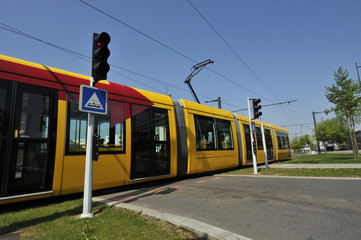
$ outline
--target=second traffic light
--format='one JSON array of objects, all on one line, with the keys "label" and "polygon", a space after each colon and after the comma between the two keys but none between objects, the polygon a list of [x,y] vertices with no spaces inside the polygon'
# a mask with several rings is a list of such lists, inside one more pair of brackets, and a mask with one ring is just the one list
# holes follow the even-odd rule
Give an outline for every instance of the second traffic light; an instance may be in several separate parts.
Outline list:
[{"label": "second traffic light", "polygon": [[100,80],[106,80],[107,78],[107,74],[110,69],[109,65],[107,62],[108,57],[110,56],[110,52],[108,48],[108,45],[111,39],[108,33],[104,32],[103,32],[99,34],[95,33],[93,35],[93,45],[92,58],[92,62],[91,77],[92,75],[94,81],[94,85],[93,86]]},{"label": "second traffic light", "polygon": [[258,104],[261,102],[261,99],[252,99],[253,111],[253,119],[255,119],[259,118],[262,114],[263,113],[259,111],[262,107],[262,106]]},{"label": "second traffic light", "polygon": [[99,155],[100,140],[100,136],[96,134],[93,134],[93,138],[92,155],[92,160],[94,161],[98,161]]}]

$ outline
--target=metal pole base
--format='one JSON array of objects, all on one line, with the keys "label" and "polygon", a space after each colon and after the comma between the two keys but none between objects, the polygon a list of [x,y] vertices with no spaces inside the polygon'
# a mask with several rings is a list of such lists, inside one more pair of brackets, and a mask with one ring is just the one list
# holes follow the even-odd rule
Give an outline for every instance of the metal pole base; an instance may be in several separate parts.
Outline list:
[{"label": "metal pole base", "polygon": [[83,214],[85,213],[81,214],[80,218],[93,218],[94,216],[94,214],[92,213],[87,214],[89,213]]}]

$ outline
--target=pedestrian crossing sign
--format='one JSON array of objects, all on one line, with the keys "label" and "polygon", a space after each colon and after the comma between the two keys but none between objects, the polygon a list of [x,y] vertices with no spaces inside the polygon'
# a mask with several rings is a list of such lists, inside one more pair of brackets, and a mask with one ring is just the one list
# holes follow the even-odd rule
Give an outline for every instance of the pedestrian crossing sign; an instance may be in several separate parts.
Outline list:
[{"label": "pedestrian crossing sign", "polygon": [[254,133],[256,133],[256,127],[255,122],[252,121],[251,124],[253,134]]},{"label": "pedestrian crossing sign", "polygon": [[93,87],[85,85],[81,85],[80,87],[79,106],[79,111],[97,114],[107,114],[107,97],[108,93],[106,90]]}]

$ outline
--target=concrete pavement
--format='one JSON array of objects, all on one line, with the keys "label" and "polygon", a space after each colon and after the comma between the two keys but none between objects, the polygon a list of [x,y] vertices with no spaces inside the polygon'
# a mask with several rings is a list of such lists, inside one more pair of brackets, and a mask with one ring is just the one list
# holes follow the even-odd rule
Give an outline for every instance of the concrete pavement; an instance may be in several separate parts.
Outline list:
[{"label": "concrete pavement", "polygon": [[[119,192],[114,194],[104,195],[103,196],[93,197],[93,201],[98,201],[112,206],[119,207],[131,210],[166,221],[181,227],[187,230],[195,233],[203,239],[216,240],[251,240],[251,239],[225,230],[202,222],[189,218],[166,213],[157,211],[152,209],[141,207],[127,203],[122,203],[123,198],[119,198]],[[118,198],[120,200],[114,200]]]},{"label": "concrete pavement", "polygon": [[[167,221],[176,225],[184,228],[197,234],[201,237],[205,239],[228,240],[245,240],[249,238],[225,230],[190,218],[188,218],[167,213],[130,204],[131,203],[124,203],[124,199],[128,197],[124,197],[122,193],[115,193],[107,195],[93,197],[93,200],[102,202],[112,206],[120,207],[128,209],[144,214],[155,217],[159,219]],[[272,163],[274,164],[269,164],[270,168],[361,168],[361,164],[284,164]],[[149,194],[149,192],[144,192],[136,196],[139,197]]]}]

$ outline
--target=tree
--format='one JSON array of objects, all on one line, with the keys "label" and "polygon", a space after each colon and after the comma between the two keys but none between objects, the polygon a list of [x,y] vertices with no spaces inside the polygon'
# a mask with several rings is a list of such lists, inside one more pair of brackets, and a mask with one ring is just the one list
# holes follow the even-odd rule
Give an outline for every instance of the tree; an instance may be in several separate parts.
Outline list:
[{"label": "tree", "polygon": [[340,66],[337,71],[334,72],[334,79],[336,83],[330,87],[326,87],[326,93],[325,95],[329,102],[333,103],[335,105],[329,111],[333,111],[338,116],[344,116],[346,120],[347,127],[349,132],[351,142],[353,150],[354,159],[356,160],[356,158],[359,154],[355,130],[355,121],[357,116],[360,115],[361,95],[361,89],[359,84],[355,81],[350,78],[348,78],[349,72],[345,70]]},{"label": "tree", "polygon": [[321,119],[321,123],[320,121],[317,125],[317,127],[315,130],[315,134],[317,137],[318,141],[321,141],[325,147],[325,152],[327,152],[326,141],[331,141],[332,139],[332,128],[331,128],[329,120],[325,120]]},{"label": "tree", "polygon": [[341,144],[345,142],[346,142],[349,137],[349,134],[345,118],[341,116],[337,116],[329,120],[329,123],[332,130],[331,133],[331,140],[336,141],[337,144]]},{"label": "tree", "polygon": [[291,144],[291,148],[295,151],[299,152],[303,146],[303,145],[299,138],[297,137],[296,137],[292,139]]},{"label": "tree", "polygon": [[326,142],[331,141],[333,141],[337,143],[337,144],[341,144],[345,142],[349,137],[349,135],[345,120],[343,117],[339,116],[336,117],[331,119],[326,119],[328,120],[321,119],[321,120],[320,124],[319,122],[315,131],[315,136],[317,136],[318,140],[324,143],[325,148],[326,146]]},{"label": "tree", "polygon": [[307,135],[302,135],[304,136],[300,137],[301,144],[302,142],[303,147],[305,147],[305,146],[310,144],[310,135],[306,134]]},{"label": "tree", "polygon": [[297,151],[298,152],[307,145],[310,145],[311,141],[310,140],[310,136],[307,134],[301,137],[296,137],[292,139],[291,143],[291,147],[292,149]]}]

